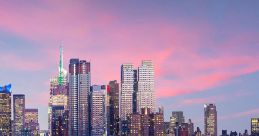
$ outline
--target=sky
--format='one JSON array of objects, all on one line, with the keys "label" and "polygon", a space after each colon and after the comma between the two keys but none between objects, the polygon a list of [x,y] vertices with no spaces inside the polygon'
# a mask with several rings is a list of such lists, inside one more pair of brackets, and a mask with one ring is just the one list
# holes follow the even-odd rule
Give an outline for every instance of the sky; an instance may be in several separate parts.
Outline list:
[{"label": "sky", "polygon": [[49,94],[49,79],[58,74],[59,47],[63,41],[64,47],[64,65],[67,70],[70,58],[80,58],[91,62],[91,68],[92,84],[107,84],[111,80],[120,80],[120,65],[124,63],[133,63],[137,68],[144,59],[152,60],[155,66],[155,89],[158,106],[164,106],[165,112],[165,121],[169,120],[172,111],[183,110],[186,120],[191,118],[195,125],[203,129],[204,124],[204,113],[203,104],[208,103],[215,103],[218,111],[218,132],[224,129],[241,132],[245,129],[250,130],[250,117],[259,117],[259,37],[259,1],[254,0],[246,1],[223,0],[215,1],[173,1],[169,0],[159,1],[139,1],[135,0],[127,1],[70,1],[35,0],[25,1],[0,1],[0,85],[12,83],[13,94],[26,94],[26,108],[39,108],[39,120],[41,129],[47,129],[47,113]]}]

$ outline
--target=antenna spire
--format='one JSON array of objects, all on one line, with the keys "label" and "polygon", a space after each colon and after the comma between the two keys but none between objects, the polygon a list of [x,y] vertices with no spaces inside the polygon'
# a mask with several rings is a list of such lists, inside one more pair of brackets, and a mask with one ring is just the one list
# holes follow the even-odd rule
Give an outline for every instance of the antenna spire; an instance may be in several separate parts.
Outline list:
[{"label": "antenna spire", "polygon": [[60,55],[59,65],[59,69],[58,84],[61,85],[62,85],[62,83],[64,79],[62,78],[64,78],[63,75],[63,42],[61,42],[60,51],[59,49]]}]

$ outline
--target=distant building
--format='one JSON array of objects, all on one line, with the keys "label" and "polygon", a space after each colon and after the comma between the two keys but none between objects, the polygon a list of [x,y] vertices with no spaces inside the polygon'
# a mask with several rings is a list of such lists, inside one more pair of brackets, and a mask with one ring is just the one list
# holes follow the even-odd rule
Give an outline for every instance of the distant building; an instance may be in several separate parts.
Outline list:
[{"label": "distant building", "polygon": [[195,136],[202,136],[202,133],[199,127],[197,127],[197,129],[194,133]]},{"label": "distant building", "polygon": [[194,134],[194,125],[191,120],[190,118],[188,121],[188,134],[189,136],[193,136]]},{"label": "distant building", "polygon": [[206,135],[213,136],[217,136],[217,113],[216,106],[213,104],[205,104],[204,107],[204,122],[205,128],[204,126],[205,134]]},{"label": "distant building", "polygon": [[25,109],[25,123],[24,134],[27,135],[39,135],[39,129],[40,131],[38,120],[38,109]]},{"label": "distant building", "polygon": [[222,130],[222,135],[220,136],[230,136],[227,134],[227,130]]},{"label": "distant building", "polygon": [[13,97],[13,114],[14,118],[13,122],[14,132],[14,136],[18,136],[22,135],[22,131],[24,130],[25,118],[24,120],[25,110],[25,95],[23,94],[14,94]]},{"label": "distant building", "polygon": [[3,136],[10,136],[12,135],[11,112],[11,84],[1,87],[0,88],[0,135]]},{"label": "distant building", "polygon": [[254,136],[259,136],[259,118],[252,118],[251,121],[251,135]]},{"label": "distant building", "polygon": [[107,93],[108,97],[107,98],[109,102],[108,106],[109,110],[107,117],[107,123],[108,135],[119,135],[119,125],[120,121],[119,114],[119,97],[120,93],[119,88],[119,82],[118,84],[116,80],[112,81],[110,81],[108,86],[107,87]]},{"label": "distant building", "polygon": [[172,115],[170,118],[170,133],[172,134],[176,133],[174,131],[174,128],[178,125],[180,125],[185,122],[185,117],[184,119],[183,111],[174,111],[173,110]]},{"label": "distant building", "polygon": [[141,114],[137,113],[130,114],[128,120],[129,118],[129,127],[128,127],[130,132],[129,135],[134,136],[140,136],[138,135],[145,136],[163,136],[165,135],[164,130],[164,119],[162,110],[159,111],[161,112],[152,113],[150,109],[151,108],[142,108],[141,110]]},{"label": "distant building", "polygon": [[105,102],[106,90],[106,86],[104,85],[94,85],[92,86],[91,87],[90,99],[91,115],[91,135],[96,136],[102,136],[106,134],[106,111]]}]

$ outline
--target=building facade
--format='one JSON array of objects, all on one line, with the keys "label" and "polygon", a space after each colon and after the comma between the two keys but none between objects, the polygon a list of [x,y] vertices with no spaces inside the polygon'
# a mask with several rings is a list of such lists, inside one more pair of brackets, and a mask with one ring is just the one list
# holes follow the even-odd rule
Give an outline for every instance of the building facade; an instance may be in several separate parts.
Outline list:
[{"label": "building facade", "polygon": [[1,87],[0,88],[0,119],[0,135],[10,136],[12,135],[11,112],[11,84]]},{"label": "building facade", "polygon": [[23,135],[22,134],[23,129],[24,131],[24,126],[25,118],[24,120],[25,110],[25,95],[23,94],[14,94],[13,97],[13,118],[14,116],[13,124],[14,134],[12,135],[17,136]]},{"label": "building facade", "polygon": [[205,104],[204,107],[204,120],[205,128],[204,126],[205,134],[206,135],[213,136],[217,136],[217,114],[216,105],[214,104]]}]

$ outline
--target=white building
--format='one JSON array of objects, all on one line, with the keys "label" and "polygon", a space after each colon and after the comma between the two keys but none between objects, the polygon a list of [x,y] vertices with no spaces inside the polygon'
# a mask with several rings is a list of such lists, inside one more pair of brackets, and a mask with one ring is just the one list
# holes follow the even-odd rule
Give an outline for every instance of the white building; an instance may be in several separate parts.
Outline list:
[{"label": "white building", "polygon": [[132,113],[133,111],[133,101],[134,83],[134,76],[133,65],[131,64],[123,64],[121,67],[121,85],[120,102],[120,116],[121,120],[125,120],[127,119],[127,115]]},{"label": "white building", "polygon": [[143,60],[141,65],[138,69],[138,83],[137,100],[137,112],[140,112],[141,110],[141,108],[149,108],[153,111],[151,112],[155,112],[155,104],[156,98],[155,100],[154,79],[154,68],[153,64],[151,60]]},{"label": "white building", "polygon": [[91,89],[91,100],[90,104],[91,108],[91,127],[92,127],[91,131],[91,135],[96,136],[102,136],[105,134],[106,128],[106,121],[105,117],[106,113],[105,107],[106,87],[105,85],[93,85]]}]

